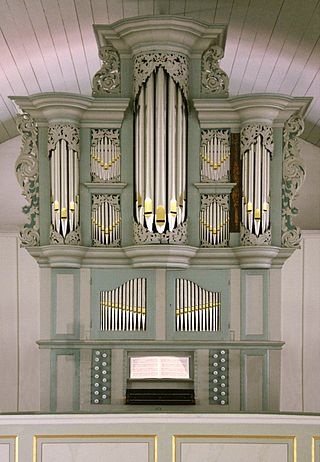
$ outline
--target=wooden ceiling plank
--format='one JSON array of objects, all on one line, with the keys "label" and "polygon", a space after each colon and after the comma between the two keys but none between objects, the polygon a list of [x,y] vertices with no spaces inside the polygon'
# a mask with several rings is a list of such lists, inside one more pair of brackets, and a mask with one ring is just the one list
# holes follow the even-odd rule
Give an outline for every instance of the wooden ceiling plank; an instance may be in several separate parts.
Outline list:
[{"label": "wooden ceiling plank", "polygon": [[98,48],[96,42],[92,25],[93,19],[92,11],[91,6],[89,0],[79,2],[75,2],[75,7],[80,29],[81,36],[87,63],[90,80],[91,81],[94,75],[100,67],[100,61],[98,55]]},{"label": "wooden ceiling plank", "polygon": [[261,92],[266,91],[266,88],[276,62],[278,60],[292,21],[293,22],[292,9],[299,8],[300,0],[285,0],[275,24],[272,34],[268,43],[267,48],[255,81],[253,88],[253,92]]},{"label": "wooden ceiling plank", "polygon": [[109,24],[109,19],[107,5],[107,0],[90,0],[91,4],[93,19],[94,24]]},{"label": "wooden ceiling plank", "polygon": [[230,75],[229,75],[231,83],[230,88],[230,93],[238,95],[242,78],[247,66],[247,62],[250,56],[256,37],[258,30],[259,22],[264,16],[263,5],[260,0],[256,0],[252,3],[251,3],[245,18],[239,42],[237,49],[237,53],[234,60]]},{"label": "wooden ceiling plank", "polygon": [[318,0],[308,0],[310,1],[301,3],[299,7],[301,9],[294,12],[294,20],[287,35],[286,39],[281,51],[278,59],[274,67],[266,88],[266,91],[271,92],[279,92],[281,86],[288,70],[290,64],[305,30],[308,26],[311,20],[316,4]]},{"label": "wooden ceiling plank", "polygon": [[53,85],[40,47],[27,10],[24,0],[10,0],[8,6],[14,19],[15,24],[18,31],[23,30],[23,41],[22,41],[25,52],[29,59],[34,72],[41,92],[49,92],[54,90]]},{"label": "wooden ceiling plank", "polygon": [[60,62],[59,62],[52,38],[41,2],[40,0],[24,0],[28,14],[40,48],[41,48],[41,52],[53,86],[53,91],[62,91],[66,90],[65,84]]},{"label": "wooden ceiling plank", "polygon": [[[27,93],[32,93],[39,92],[40,88],[35,73],[25,52],[22,39],[21,31],[18,31],[13,19],[12,15],[5,0],[0,0],[1,22],[1,29],[4,41],[6,42],[10,54],[12,58],[10,61],[15,63]],[[7,70],[7,74],[10,80],[10,75],[11,69],[8,62],[5,60]],[[5,58],[1,53],[1,59]]]},{"label": "wooden ceiling plank", "polygon": [[151,0],[138,0],[138,14],[141,15],[153,15],[154,13],[154,2]]},{"label": "wooden ceiling plank", "polygon": [[[244,23],[247,13],[250,2],[250,0],[236,0],[233,5],[230,17],[230,21],[228,27],[227,39],[226,41],[224,58],[222,59],[221,64],[222,69],[230,76],[232,68],[237,52],[239,44],[241,34]],[[230,81],[230,86],[232,83]]]},{"label": "wooden ceiling plank", "polygon": [[125,18],[129,17],[133,17],[139,15],[138,0],[123,0],[123,14]]},{"label": "wooden ceiling plank", "polygon": [[75,6],[73,1],[65,2],[61,0],[58,0],[63,24],[73,63],[81,93],[86,94],[91,93],[91,79],[86,58],[84,51],[84,47],[81,34]]},{"label": "wooden ceiling plank", "polygon": [[236,0],[218,0],[216,5],[214,18],[213,23],[220,24],[228,24],[230,20],[231,13],[233,5]]},{"label": "wooden ceiling plank", "polygon": [[[290,65],[284,78],[279,90],[282,93],[291,94],[310,56],[320,37],[320,3],[311,18],[310,24],[306,27],[305,32],[295,52]],[[320,55],[319,57],[319,63],[320,61]]]},{"label": "wooden ceiling plank", "polygon": [[0,32],[0,54],[1,58],[0,62],[0,66],[5,76],[7,81],[12,89],[10,93],[12,95],[24,95],[29,93],[22,78],[16,62],[15,61],[1,31]]},{"label": "wooden ceiling plank", "polygon": [[201,19],[200,18],[200,10],[199,3],[201,2],[196,2],[193,0],[186,0],[185,11],[185,16],[197,20]]},{"label": "wooden ceiling plank", "polygon": [[170,5],[169,0],[154,0],[154,15],[168,15],[169,13],[169,7]]},{"label": "wooden ceiling plank", "polygon": [[186,5],[186,1],[184,0],[169,0],[169,10],[170,14],[175,15],[184,16],[185,12]]},{"label": "wooden ceiling plank", "polygon": [[65,84],[66,91],[71,92],[80,92],[80,87],[78,82],[72,57],[60,12],[59,5],[57,0],[41,0],[45,12],[55,48],[61,67]]},{"label": "wooden ceiling plank", "polygon": [[268,4],[269,10],[269,15],[260,14],[259,23],[258,21],[255,39],[242,76],[239,88],[239,93],[251,93],[255,83],[257,75],[265,55],[268,43],[272,34],[273,29],[275,25],[283,4],[283,0],[269,0]]},{"label": "wooden ceiling plank", "polygon": [[300,95],[304,96],[307,92],[311,82],[312,82],[316,75],[319,70],[320,56],[320,38],[315,45],[313,49],[311,54],[308,59],[303,70],[298,77],[298,80],[293,89],[292,92],[293,95]]},{"label": "wooden ceiling plank", "polygon": [[124,13],[123,0],[107,0],[107,4],[109,19],[110,23],[116,22],[124,17]]}]

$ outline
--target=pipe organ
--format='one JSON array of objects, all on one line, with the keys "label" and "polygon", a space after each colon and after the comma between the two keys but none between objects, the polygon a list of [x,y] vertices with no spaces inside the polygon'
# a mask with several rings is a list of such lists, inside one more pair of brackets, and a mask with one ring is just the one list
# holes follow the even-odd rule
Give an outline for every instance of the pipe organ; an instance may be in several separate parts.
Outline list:
[{"label": "pipe organ", "polygon": [[242,226],[250,233],[258,237],[264,235],[270,228],[270,162],[272,157],[273,147],[273,136],[272,127],[257,125],[255,126],[248,126],[243,128],[241,134],[242,173],[242,183],[243,187],[242,200]]},{"label": "pipe organ", "polygon": [[70,237],[78,231],[79,225],[79,134],[78,129],[70,125],[53,125],[49,127],[48,136],[48,146],[50,163],[51,179],[51,238],[52,242],[68,242],[68,236],[70,242]]},{"label": "pipe organ", "polygon": [[[66,93],[45,93],[13,98],[22,111],[18,121],[23,145],[15,168],[27,204],[23,209],[28,218],[21,235],[27,250],[40,264],[41,312],[52,311],[41,320],[40,355],[50,349],[52,361],[47,363],[48,351],[41,358],[41,376],[52,376],[51,389],[43,392],[45,408],[61,410],[57,402],[64,394],[59,388],[66,373],[72,375],[74,395],[81,388],[81,410],[94,411],[99,403],[107,411],[124,412],[126,391],[136,386],[143,397],[145,389],[128,375],[128,359],[131,355],[156,357],[160,350],[164,356],[188,357],[189,378],[174,384],[161,381],[154,383],[155,391],[147,384],[152,399],[166,388],[168,401],[186,393],[204,411],[226,409],[232,411],[246,410],[247,403],[268,403],[268,395],[247,399],[250,388],[270,395],[274,404],[280,388],[278,381],[282,343],[275,321],[281,307],[276,296],[281,289],[277,271],[299,243],[300,235],[292,220],[297,211],[291,202],[303,178],[304,170],[297,156],[298,137],[303,129],[302,117],[311,99],[269,94],[228,96],[228,78],[219,66],[225,43],[225,28],[186,18],[160,16],[131,18],[107,25],[94,25],[102,64],[93,79],[92,96]],[[228,367],[237,367],[230,390]],[[72,367],[57,359],[60,354],[73,361]],[[251,385],[256,378],[252,370],[258,371],[259,387]],[[78,403],[70,405],[70,410],[80,409],[80,397]],[[90,358],[92,383],[88,380]],[[207,377],[207,390],[202,377]]]},{"label": "pipe organ", "polygon": [[120,246],[120,226],[121,222],[120,203],[120,195],[98,194],[92,194],[92,241],[94,246],[99,246],[103,245],[112,246]]},{"label": "pipe organ", "polygon": [[200,224],[200,241],[202,247],[215,246],[228,246],[229,240],[229,195],[221,195],[217,194],[213,195],[201,195]]},{"label": "pipe organ", "polygon": [[146,331],[146,318],[147,314],[146,303],[146,278],[134,278],[113,290],[100,292],[100,327],[101,331]]},{"label": "pipe organ", "polygon": [[91,174],[93,182],[113,182],[120,181],[120,167],[121,157],[120,152],[119,133],[119,129],[91,129]]},{"label": "pipe organ", "polygon": [[213,292],[203,289],[197,284],[189,280],[178,278],[176,280],[176,331],[199,332],[216,332],[220,330],[221,318],[221,292]]},{"label": "pipe organ", "polygon": [[201,145],[200,149],[201,167],[201,181],[205,182],[224,181],[229,181],[230,159],[230,134],[229,130],[201,130]]},{"label": "pipe organ", "polygon": [[186,219],[186,160],[187,110],[186,98],[180,85],[168,71],[160,64],[147,77],[138,88],[135,105],[135,220],[142,226],[146,227],[149,232],[163,233],[167,230],[171,231],[183,223]]}]

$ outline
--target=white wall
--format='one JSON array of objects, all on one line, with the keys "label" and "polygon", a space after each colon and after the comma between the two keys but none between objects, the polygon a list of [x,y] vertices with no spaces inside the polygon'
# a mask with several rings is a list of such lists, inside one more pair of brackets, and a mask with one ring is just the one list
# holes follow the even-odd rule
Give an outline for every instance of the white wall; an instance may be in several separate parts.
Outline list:
[{"label": "white wall", "polygon": [[320,348],[320,231],[304,231],[301,249],[295,251],[285,264],[282,270],[282,340],[286,342],[282,354],[281,387],[281,411],[320,412],[320,370],[319,366]]},{"label": "white wall", "polygon": [[1,341],[0,348],[0,391],[0,412],[31,411],[39,409],[39,351],[35,342],[39,339],[40,309],[39,298],[39,269],[34,259],[29,255],[25,249],[20,248],[19,239],[16,233],[0,233],[0,337]]}]

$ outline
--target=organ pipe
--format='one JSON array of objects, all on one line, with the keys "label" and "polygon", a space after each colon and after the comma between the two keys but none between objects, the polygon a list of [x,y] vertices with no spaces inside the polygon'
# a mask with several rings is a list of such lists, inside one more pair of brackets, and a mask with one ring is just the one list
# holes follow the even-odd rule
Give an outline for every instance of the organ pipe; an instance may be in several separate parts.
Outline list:
[{"label": "organ pipe", "polygon": [[49,149],[51,186],[51,224],[53,231],[64,238],[70,233],[76,230],[79,225],[79,171],[78,164],[79,160],[77,151],[73,150],[65,139],[60,139],[55,144],[54,149]]},{"label": "organ pipe", "polygon": [[217,246],[223,247],[229,245],[229,223],[230,219],[229,214],[229,195],[224,195],[214,194],[212,195],[201,195],[200,226],[200,241],[202,247]]},{"label": "organ pipe", "polygon": [[136,278],[128,281],[113,290],[107,291],[100,291],[100,331],[146,331],[146,318],[147,314],[146,301],[146,278]]},{"label": "organ pipe", "polygon": [[111,246],[115,247],[120,245],[121,218],[120,207],[120,199],[119,195],[97,194],[92,195],[92,214],[91,218],[92,228],[92,240],[94,246]]},{"label": "organ pipe", "polygon": [[242,176],[243,182],[242,205],[242,224],[248,231],[258,237],[266,232],[270,227],[270,193],[269,189],[270,181],[270,172],[271,150],[266,147],[263,135],[258,133],[257,134],[254,141],[250,143],[242,153]]},{"label": "organ pipe", "polygon": [[221,330],[221,293],[205,290],[195,283],[189,280],[178,278],[176,281],[176,331],[185,331],[190,332],[194,331],[201,332],[217,332]]},{"label": "organ pipe", "polygon": [[136,191],[135,218],[138,223],[147,228],[149,232],[163,233],[167,231],[172,231],[186,219],[186,153],[187,115],[186,102],[180,87],[161,65],[155,69],[141,86],[136,99],[135,114],[135,187]]},{"label": "organ pipe", "polygon": [[91,132],[91,174],[93,182],[115,182],[120,181],[120,165],[121,159],[119,137],[119,130],[115,129],[93,129]]},{"label": "organ pipe", "polygon": [[230,172],[230,134],[228,130],[202,130],[201,135],[201,148],[200,152],[201,164],[201,181],[206,182],[215,182],[228,181]]}]

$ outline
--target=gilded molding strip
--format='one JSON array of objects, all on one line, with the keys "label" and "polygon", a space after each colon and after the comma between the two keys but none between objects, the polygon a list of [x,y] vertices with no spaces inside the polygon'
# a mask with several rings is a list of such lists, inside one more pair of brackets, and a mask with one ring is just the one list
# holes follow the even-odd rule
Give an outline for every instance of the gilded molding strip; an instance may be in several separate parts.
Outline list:
[{"label": "gilded molding strip", "polygon": [[[14,462],[18,462],[19,457],[18,446],[19,441],[19,437],[15,435],[0,435],[0,440],[6,440],[6,439],[10,440],[14,440],[14,446],[13,444],[14,450]],[[11,462],[11,459],[10,460]]]},{"label": "gilded molding strip", "polygon": [[40,246],[40,240],[39,207],[39,172],[38,149],[37,145],[38,141],[38,128],[35,122],[29,114],[25,113],[18,114],[16,120],[17,124],[17,128],[22,138],[22,144],[19,156],[15,165],[16,174],[19,184],[22,189],[22,194],[29,203],[22,208],[23,212],[27,217],[28,221],[23,227],[20,232],[20,238],[23,246]]},{"label": "gilded molding strip", "polygon": [[[50,439],[48,440],[57,439],[64,439],[62,440],[71,439],[81,439],[79,440],[88,439],[99,439],[97,440],[106,439],[110,439],[119,440],[120,438],[124,440],[141,439],[152,439],[153,447],[153,461],[151,460],[150,462],[158,462],[158,435],[150,434],[152,435],[138,434],[123,434],[103,435],[99,434],[93,435],[86,435],[80,434],[82,435],[33,435],[33,455],[32,462],[44,462],[40,459],[38,459],[38,440],[43,439]],[[124,442],[123,440],[119,443]]]},{"label": "gilded molding strip", "polygon": [[270,440],[289,440],[292,445],[292,451],[293,455],[292,460],[287,462],[297,462],[296,436],[290,435],[172,435],[172,462],[184,462],[177,459],[177,439],[194,439],[216,439],[214,440],[221,439],[221,440],[228,439],[237,439],[241,440],[246,439],[252,440],[250,439],[263,440],[261,439]]},{"label": "gilded molding strip", "polygon": [[302,159],[299,154],[300,152],[298,138],[303,132],[304,128],[304,123],[302,117],[298,114],[293,114],[288,120],[285,125],[284,129],[283,166],[282,199],[282,247],[295,248],[300,247],[301,236],[301,232],[299,227],[293,223],[293,217],[298,214],[298,209],[293,205],[293,201],[305,178],[305,171]]},{"label": "gilded molding strip", "polygon": [[316,458],[316,442],[318,441],[320,444],[320,436],[313,436],[312,439],[312,462],[319,462],[319,458],[317,461]]}]

